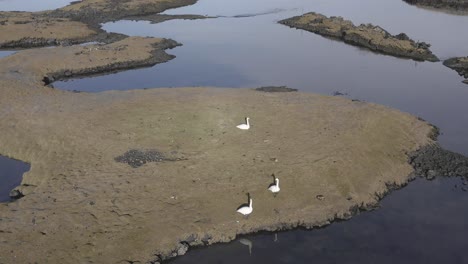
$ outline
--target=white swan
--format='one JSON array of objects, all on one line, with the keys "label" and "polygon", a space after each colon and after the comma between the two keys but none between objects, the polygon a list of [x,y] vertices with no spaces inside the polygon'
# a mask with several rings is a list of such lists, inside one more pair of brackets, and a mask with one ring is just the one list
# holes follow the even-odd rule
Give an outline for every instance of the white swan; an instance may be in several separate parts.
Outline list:
[{"label": "white swan", "polygon": [[237,212],[243,214],[245,216],[247,216],[252,213],[253,209],[252,204],[252,200],[253,199],[249,198],[249,205],[247,206],[245,205],[237,209]]},{"label": "white swan", "polygon": [[238,128],[244,130],[248,130],[250,127],[249,121],[249,117],[244,118],[246,119],[246,124],[242,124],[235,126]]},{"label": "white swan", "polygon": [[[280,190],[279,183],[279,179],[275,177],[275,183],[270,185],[268,188],[268,190],[275,194],[275,197],[276,195]],[[274,175],[273,176],[274,178]]]}]

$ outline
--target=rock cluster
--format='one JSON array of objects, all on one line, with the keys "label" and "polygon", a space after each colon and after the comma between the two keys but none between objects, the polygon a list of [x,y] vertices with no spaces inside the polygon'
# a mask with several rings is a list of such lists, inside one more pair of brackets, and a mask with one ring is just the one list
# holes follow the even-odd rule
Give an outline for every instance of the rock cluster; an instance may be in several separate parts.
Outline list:
[{"label": "rock cluster", "polygon": [[461,77],[462,75],[465,79],[466,77],[467,79],[462,82],[468,84],[468,61],[468,56],[466,57],[457,57],[448,59],[443,62],[444,65],[458,72]]},{"label": "rock cluster", "polygon": [[395,56],[408,58],[420,61],[436,61],[440,60],[429,50],[430,44],[423,42],[416,42],[403,33],[396,35],[392,35],[381,27],[370,24],[362,24],[356,27],[351,21],[346,20],[341,17],[327,17],[321,14],[311,12],[303,15],[290,18],[280,21],[279,23],[292,27],[312,32],[326,37],[330,37],[341,40],[352,45],[363,47],[376,52]]},{"label": "rock cluster", "polygon": [[462,11],[468,11],[468,0],[402,0],[410,4],[423,6],[446,9]]}]

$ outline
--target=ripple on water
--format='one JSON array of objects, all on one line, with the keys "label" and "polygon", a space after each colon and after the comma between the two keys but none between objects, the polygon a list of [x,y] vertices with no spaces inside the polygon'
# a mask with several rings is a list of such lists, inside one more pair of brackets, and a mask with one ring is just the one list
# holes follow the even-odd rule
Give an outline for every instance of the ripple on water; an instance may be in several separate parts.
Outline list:
[{"label": "ripple on water", "polygon": [[0,202],[6,202],[11,201],[9,195],[10,191],[21,184],[23,174],[30,170],[30,164],[17,160],[11,159],[0,155]]},{"label": "ripple on water", "polygon": [[307,231],[303,230],[248,236],[227,244],[219,244],[189,251],[186,255],[169,262],[173,264],[208,263],[323,263],[448,263],[457,264],[468,263],[468,255],[466,251],[468,228],[466,221],[468,217],[468,195],[466,182],[458,178],[438,178],[432,181],[417,179],[406,187],[391,194],[381,202],[381,208],[375,211],[363,213],[345,222],[338,222],[321,229]]}]

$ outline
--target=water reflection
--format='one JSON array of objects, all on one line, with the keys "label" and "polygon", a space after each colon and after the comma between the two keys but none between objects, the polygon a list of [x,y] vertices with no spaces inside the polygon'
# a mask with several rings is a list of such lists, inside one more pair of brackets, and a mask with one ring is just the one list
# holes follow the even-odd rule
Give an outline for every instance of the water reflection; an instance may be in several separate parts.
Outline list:
[{"label": "water reflection", "polygon": [[16,160],[12,159],[2,156],[0,156],[0,202],[5,202],[10,201],[9,193],[13,189],[21,184],[22,177],[24,173],[30,169],[30,165],[21,161]]},{"label": "water reflection", "polygon": [[41,1],[35,0],[34,1],[28,0],[0,0],[0,11],[35,11],[50,10],[62,7],[67,5],[71,3],[71,0],[39,0]]},{"label": "water reflection", "polygon": [[[468,154],[468,115],[460,115],[468,111],[468,88],[457,73],[439,63],[418,62],[377,54],[307,32],[293,29],[278,24],[274,21],[293,15],[295,11],[284,12],[245,18],[224,18],[200,20],[178,20],[155,24],[144,22],[123,21],[105,24],[104,29],[129,35],[152,36],[171,38],[183,43],[183,46],[167,52],[178,56],[169,62],[150,68],[123,72],[111,75],[54,83],[54,87],[69,90],[92,91],[102,91],[108,89],[129,89],[153,87],[198,86],[253,87],[275,85],[285,85],[305,91],[330,95],[336,91],[347,93],[350,98],[379,103],[417,115],[440,127],[444,133],[439,139],[443,146],[451,150]],[[441,40],[439,51],[446,54],[454,51],[468,55],[468,35],[461,36],[455,41],[447,41],[444,37],[445,32],[433,31],[431,39],[419,38],[424,41]],[[430,17],[443,24],[455,23],[460,17],[420,10],[404,4],[401,8],[413,10],[415,16]],[[232,14],[239,14],[274,9],[274,5],[264,9],[238,9]],[[366,15],[369,22],[383,22],[376,17]],[[393,20],[398,26],[401,22],[388,12]],[[467,44],[453,48],[452,43],[463,43]],[[423,24],[417,29],[424,31],[427,25]],[[336,8],[337,14],[357,15],[353,13],[341,13]],[[329,9],[335,5],[332,0]],[[286,4],[283,0],[279,8]],[[468,17],[463,21],[468,25]],[[208,2],[201,0],[200,5]],[[233,15],[228,12],[221,15]],[[378,8],[370,3],[370,7]]]},{"label": "water reflection", "polygon": [[167,14],[196,14],[214,16],[218,15],[233,16],[240,14],[251,14],[268,12],[272,10],[287,10],[278,15],[276,19],[297,15],[312,11],[318,12],[328,16],[342,16],[357,24],[370,23],[381,26],[393,34],[404,32],[416,40],[429,42],[433,45],[432,49],[438,56],[443,58],[468,54],[468,36],[461,34],[460,27],[468,24],[468,16],[456,16],[411,6],[399,0],[350,0],[346,1],[336,0],[316,0],[312,1],[302,0],[258,0],[254,1],[244,0],[233,1],[225,0],[200,0],[194,5],[166,11]]},{"label": "water reflection", "polygon": [[318,263],[450,263],[468,263],[468,253],[466,253],[466,235],[468,228],[466,221],[468,217],[468,193],[462,189],[467,183],[459,178],[438,178],[433,181],[418,179],[405,188],[395,192],[382,201],[381,208],[375,211],[361,214],[348,221],[335,223],[325,228],[310,231],[298,230],[281,233],[281,243],[275,243],[275,234],[263,234],[241,238],[255,244],[255,251],[250,255],[237,242],[221,245],[215,245],[208,247],[189,251],[186,256],[174,259],[171,263],[177,264],[194,263]]},{"label": "water reflection", "polygon": [[252,250],[253,244],[251,240],[245,238],[241,238],[240,240],[239,238],[239,242],[244,245],[248,246],[249,251],[249,255],[252,255]]}]

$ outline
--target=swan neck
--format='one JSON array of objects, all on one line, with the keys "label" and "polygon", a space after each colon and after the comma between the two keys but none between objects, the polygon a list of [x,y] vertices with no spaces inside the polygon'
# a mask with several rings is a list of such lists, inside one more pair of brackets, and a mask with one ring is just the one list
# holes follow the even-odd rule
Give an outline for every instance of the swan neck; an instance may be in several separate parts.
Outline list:
[{"label": "swan neck", "polygon": [[246,118],[246,123],[248,127],[249,125],[249,118]]},{"label": "swan neck", "polygon": [[276,186],[279,187],[279,179],[277,178],[275,179],[276,183]]},{"label": "swan neck", "polygon": [[249,199],[249,207],[252,208],[252,199]]}]

